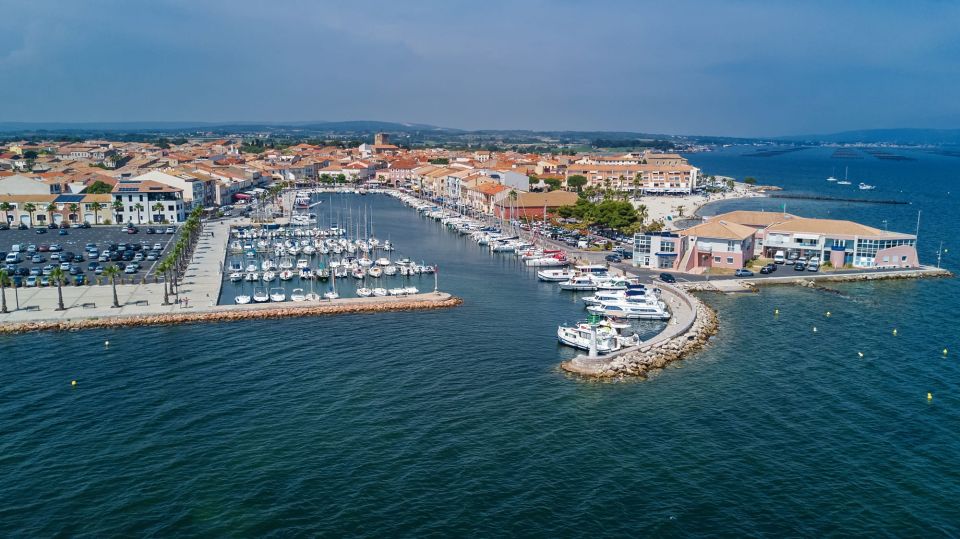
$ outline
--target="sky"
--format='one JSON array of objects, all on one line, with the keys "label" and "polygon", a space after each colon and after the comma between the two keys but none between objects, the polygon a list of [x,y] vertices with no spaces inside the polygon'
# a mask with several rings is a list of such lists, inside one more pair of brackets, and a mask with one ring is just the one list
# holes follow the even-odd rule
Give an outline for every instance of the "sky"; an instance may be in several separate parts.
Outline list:
[{"label": "sky", "polygon": [[419,123],[465,129],[603,130],[696,135],[767,136],[824,133],[856,129],[911,127],[960,128],[960,1],[686,1],[656,2],[600,0],[366,1],[252,0],[0,0],[0,122],[247,121],[263,122],[373,120]]}]

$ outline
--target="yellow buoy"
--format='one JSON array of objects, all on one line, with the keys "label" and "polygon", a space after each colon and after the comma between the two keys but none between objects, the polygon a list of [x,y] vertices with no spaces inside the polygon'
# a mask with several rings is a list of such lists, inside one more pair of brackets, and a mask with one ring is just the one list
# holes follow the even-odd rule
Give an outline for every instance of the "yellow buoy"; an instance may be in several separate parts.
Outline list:
[{"label": "yellow buoy", "polygon": [[77,381],[76,380],[72,380],[71,382],[71,386],[75,386],[77,385]]},{"label": "yellow buoy", "polygon": [[861,358],[865,357],[864,356],[863,352],[859,352],[859,351],[857,352],[859,357]]},{"label": "yellow buoy", "polygon": [[927,399],[928,401],[932,400],[933,397],[931,392],[928,392],[927,395]]}]

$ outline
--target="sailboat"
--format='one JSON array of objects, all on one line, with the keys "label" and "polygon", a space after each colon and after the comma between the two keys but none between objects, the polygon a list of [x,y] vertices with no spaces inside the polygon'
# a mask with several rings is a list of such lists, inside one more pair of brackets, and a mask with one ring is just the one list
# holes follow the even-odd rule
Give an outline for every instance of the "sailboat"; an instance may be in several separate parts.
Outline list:
[{"label": "sailboat", "polygon": [[838,181],[836,177],[834,176],[835,170],[834,168],[830,176],[826,178],[826,181],[831,182],[836,182]]},{"label": "sailboat", "polygon": [[839,185],[851,185],[851,182],[847,179],[848,177],[848,168],[850,167],[845,167],[845,175],[844,180],[835,182]]}]

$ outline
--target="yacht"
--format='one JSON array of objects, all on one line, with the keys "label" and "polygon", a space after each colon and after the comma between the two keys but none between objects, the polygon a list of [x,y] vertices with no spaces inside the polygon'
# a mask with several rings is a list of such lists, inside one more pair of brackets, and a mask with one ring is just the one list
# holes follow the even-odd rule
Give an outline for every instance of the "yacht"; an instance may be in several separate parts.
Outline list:
[{"label": "yacht", "polygon": [[588,305],[599,305],[606,301],[617,301],[628,297],[635,300],[656,301],[657,297],[647,289],[630,289],[628,290],[606,291],[599,291],[594,295],[581,298],[584,303]]},{"label": "yacht", "polygon": [[598,288],[596,280],[590,275],[582,275],[582,274],[573,277],[567,281],[561,282],[560,281],[559,286],[562,290],[577,291],[594,291]]},{"label": "yacht", "polygon": [[637,299],[628,297],[611,301],[604,301],[596,305],[587,306],[587,310],[592,314],[596,314],[605,315],[610,317],[638,319],[665,320],[669,319],[671,315],[662,301],[651,302],[646,299]]},{"label": "yacht", "polygon": [[294,302],[301,302],[306,301],[307,298],[303,288],[296,288],[291,292],[290,299]]},{"label": "yacht", "polygon": [[872,190],[876,189],[876,186],[870,185],[862,182],[858,184],[858,188],[861,190]]},{"label": "yacht", "polygon": [[326,299],[332,300],[340,298],[339,297],[339,295],[335,290],[331,289],[329,291],[324,293],[323,296]]},{"label": "yacht", "polygon": [[376,264],[379,266],[384,267],[390,266],[390,264],[391,264],[389,259],[385,257],[381,257],[376,260]]},{"label": "yacht", "polygon": [[235,297],[235,303],[238,304],[246,304],[250,303],[251,300],[251,296],[245,294],[241,294],[236,296]]},{"label": "yacht", "polygon": [[313,279],[314,275],[313,271],[309,268],[301,268],[298,273],[298,277],[301,279]]},{"label": "yacht", "polygon": [[243,274],[239,272],[232,272],[234,273],[230,273],[229,278],[231,282],[238,282],[242,280],[243,280]]},{"label": "yacht", "polygon": [[386,296],[388,295],[388,291],[384,288],[376,288],[372,289],[372,291],[373,296],[381,297]]},{"label": "yacht", "polygon": [[389,276],[393,276],[397,274],[397,270],[396,266],[390,265],[384,267],[383,270],[384,275]]},{"label": "yacht", "polygon": [[552,282],[559,282],[568,281],[578,274],[575,271],[570,269],[556,269],[554,270],[543,270],[537,271],[537,276],[541,281]]},{"label": "yacht", "polygon": [[308,268],[309,266],[309,260],[305,259],[298,259],[295,265],[296,269],[301,269]]},{"label": "yacht", "polygon": [[313,292],[311,292],[304,295],[304,301],[318,301],[321,299],[320,295]]},{"label": "yacht", "polygon": [[383,272],[382,268],[377,266],[373,266],[367,270],[369,275],[374,278],[378,278],[382,276]]},{"label": "yacht", "polygon": [[529,267],[562,267],[569,264],[568,260],[560,255],[555,255],[553,256],[544,256],[535,258],[531,258],[524,261],[525,265]]},{"label": "yacht", "polygon": [[270,299],[270,297],[266,290],[262,288],[255,288],[253,295],[253,301],[259,303],[268,302]]},{"label": "yacht", "polygon": [[[591,332],[591,325],[587,323],[580,323],[574,326],[558,326],[557,335],[558,339],[562,344],[583,350],[590,350],[592,337]],[[617,330],[609,327],[599,326],[594,326],[596,334],[596,348],[597,352],[603,354],[617,351],[624,347]]]},{"label": "yacht", "polygon": [[273,271],[265,271],[262,275],[262,280],[265,282],[270,282],[276,279],[276,273]]},{"label": "yacht", "polygon": [[276,287],[270,289],[269,297],[271,302],[282,302],[286,300],[286,293],[284,288],[280,287]]},{"label": "yacht", "polygon": [[259,280],[260,278],[260,274],[255,271],[251,272],[247,272],[245,276],[245,280],[248,282],[255,282]]},{"label": "yacht", "polygon": [[369,297],[373,295],[373,291],[370,289],[365,287],[361,287],[361,288],[356,289],[356,294],[358,297],[362,297],[364,298]]},{"label": "yacht", "polygon": [[359,279],[363,279],[365,275],[365,270],[362,268],[358,267],[353,269],[351,273],[354,278]]},{"label": "yacht", "polygon": [[279,277],[282,281],[288,281],[292,279],[294,275],[294,273],[289,269],[284,269],[284,270],[280,272]]}]

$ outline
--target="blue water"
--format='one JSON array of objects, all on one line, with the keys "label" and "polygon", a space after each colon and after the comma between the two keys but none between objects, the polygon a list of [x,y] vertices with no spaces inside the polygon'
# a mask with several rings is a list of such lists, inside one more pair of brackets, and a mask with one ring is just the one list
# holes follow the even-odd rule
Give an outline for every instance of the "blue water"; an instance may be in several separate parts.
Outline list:
[{"label": "blue water", "polygon": [[[960,535],[958,410],[959,289],[955,278],[840,285],[841,295],[790,287],[767,288],[757,295],[705,296],[720,314],[721,332],[703,352],[642,382],[596,383],[568,378],[555,367],[569,353],[555,345],[554,327],[583,313],[575,298],[539,283],[512,259],[488,254],[386,198],[372,196],[380,223],[408,256],[441,265],[440,286],[465,298],[463,307],[442,311],[0,337],[0,536],[88,535],[325,536],[458,536],[917,535]],[[878,162],[850,177],[879,185],[874,197],[907,197],[910,206],[849,206],[868,224],[910,231],[921,209],[921,257],[959,232],[948,191],[954,189],[960,160],[922,154],[913,162]],[[779,157],[747,158],[732,152],[696,155],[695,162],[715,174],[756,176],[789,189],[820,191],[834,161],[827,150],[807,150]],[[787,202],[794,213],[840,215],[846,204]]]}]

